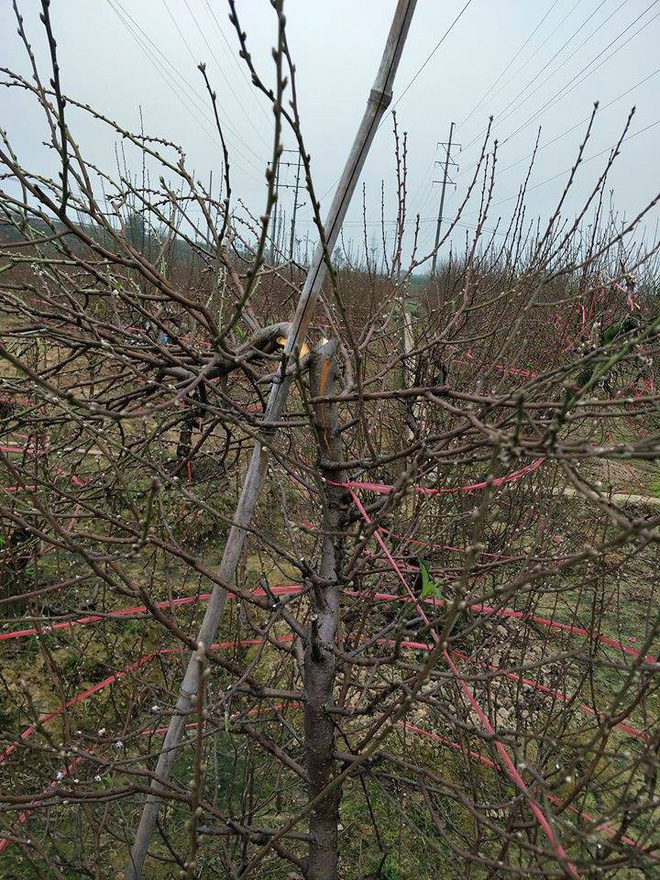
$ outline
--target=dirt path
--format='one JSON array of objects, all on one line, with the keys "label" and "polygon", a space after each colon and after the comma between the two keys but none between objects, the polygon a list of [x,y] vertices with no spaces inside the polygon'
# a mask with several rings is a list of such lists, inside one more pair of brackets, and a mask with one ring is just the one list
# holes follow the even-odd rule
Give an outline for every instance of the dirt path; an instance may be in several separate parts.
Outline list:
[{"label": "dirt path", "polygon": [[[656,507],[660,506],[660,498],[654,496],[642,495],[624,492],[618,492],[604,497],[604,500],[608,500],[617,505],[635,505],[651,507]],[[565,487],[560,489],[554,489],[553,494],[560,496],[585,498],[585,496],[572,487]]]}]

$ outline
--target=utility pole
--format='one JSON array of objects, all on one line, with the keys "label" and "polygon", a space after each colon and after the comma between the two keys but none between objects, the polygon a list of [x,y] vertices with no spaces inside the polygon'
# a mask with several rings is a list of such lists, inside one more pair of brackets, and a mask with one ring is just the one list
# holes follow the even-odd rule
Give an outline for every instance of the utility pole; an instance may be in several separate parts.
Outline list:
[{"label": "utility pole", "polygon": [[[437,146],[443,146],[446,152],[440,202],[437,222],[433,257],[432,260],[431,277],[435,277],[440,236],[447,183],[453,185],[453,181],[449,180],[449,166],[452,165],[458,167],[456,163],[451,160],[451,155],[453,132],[455,127],[455,123],[451,122],[448,142],[439,142]],[[440,181],[434,181],[432,183],[439,183]],[[441,164],[439,161],[435,164]]]},{"label": "utility pole", "polygon": [[[416,0],[398,0],[379,68],[361,122],[324,224],[326,246],[319,241],[300,296],[277,374],[271,388],[263,417],[263,439],[256,436],[252,455],[217,574],[196,642],[204,652],[213,644],[227,601],[227,590],[221,585],[233,582],[267,471],[272,438],[282,414],[302,345],[310,325],[327,271],[326,254],[332,255],[354,191],[377,129],[392,98],[392,88],[416,5]],[[182,735],[200,686],[202,666],[196,650],[191,653],[161,749],[125,872],[125,880],[140,880],[150,841],[178,752]]]},{"label": "utility pole", "polygon": [[273,207],[271,222],[271,245],[270,250],[271,264],[275,265],[276,247],[277,223],[278,214],[279,194],[280,162],[277,160],[275,182],[275,201]]},{"label": "utility pole", "polygon": [[[286,219],[279,207],[279,198],[280,190],[287,189],[293,189],[294,193],[289,250],[289,262],[293,261],[293,254],[295,242],[295,228],[298,205],[298,197],[300,185],[301,161],[299,150],[283,149],[281,154],[290,153],[297,153],[298,157],[297,162],[284,161],[280,159],[277,164],[275,182],[275,191],[277,196],[273,209],[271,221],[271,243],[270,250],[271,262],[274,266],[277,256],[282,256],[284,252],[284,238],[283,229],[286,224]],[[280,167],[292,167],[296,166],[296,175],[295,184],[280,183]]]},{"label": "utility pole", "polygon": [[293,207],[291,223],[291,230],[289,250],[289,261],[293,263],[295,242],[295,234],[296,216],[298,207],[298,199],[300,179],[301,163],[301,156],[299,151],[298,156],[296,174],[296,179],[294,191]]},{"label": "utility pole", "polygon": [[[279,185],[281,189],[294,189],[293,206],[291,220],[291,227],[289,247],[289,262],[293,262],[293,256],[295,244],[295,230],[297,209],[303,205],[298,205],[298,198],[300,186],[301,160],[301,156],[299,150],[285,149],[281,153],[297,153],[297,162],[289,161],[280,161],[280,164],[285,167],[296,167],[296,173],[295,184],[286,184],[282,183]],[[283,244],[283,235],[282,237],[282,246]],[[283,253],[283,246],[281,249]]]},{"label": "utility pole", "polygon": [[283,206],[278,216],[278,225],[276,235],[276,253],[280,258],[284,252],[283,248],[285,235],[284,232],[287,220],[286,211]]}]

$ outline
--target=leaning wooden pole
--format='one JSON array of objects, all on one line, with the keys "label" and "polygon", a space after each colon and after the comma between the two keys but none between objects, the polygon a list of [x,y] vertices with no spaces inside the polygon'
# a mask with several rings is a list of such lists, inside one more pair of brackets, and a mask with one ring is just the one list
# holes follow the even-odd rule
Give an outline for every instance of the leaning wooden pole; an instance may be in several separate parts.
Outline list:
[{"label": "leaning wooden pole", "polygon": [[[397,6],[380,65],[362,120],[324,226],[328,254],[334,250],[344,218],[381,119],[392,98],[392,88],[417,0],[398,0]],[[144,806],[125,874],[126,880],[139,880],[159,811],[162,793],[170,777],[186,720],[199,685],[199,664],[193,651],[188,664],[155,770],[150,793]],[[285,348],[281,368],[272,386],[263,419],[265,432],[272,435],[273,425],[279,421],[292,379],[292,372],[287,365],[295,364],[310,324],[326,273],[325,250],[319,241],[301,294]],[[227,583],[233,579],[262,486],[268,461],[268,449],[258,440],[255,445],[218,572],[220,580]],[[197,641],[207,647],[213,643],[226,603],[226,590],[216,584],[208,603]]]}]

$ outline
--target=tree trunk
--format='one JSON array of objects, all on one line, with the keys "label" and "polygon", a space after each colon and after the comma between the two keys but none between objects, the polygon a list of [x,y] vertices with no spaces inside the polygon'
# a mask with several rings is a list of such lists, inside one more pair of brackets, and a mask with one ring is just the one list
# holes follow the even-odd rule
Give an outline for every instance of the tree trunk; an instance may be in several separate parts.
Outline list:
[{"label": "tree trunk", "polygon": [[[305,656],[304,670],[305,680],[305,741],[310,800],[316,798],[332,779],[336,769],[335,753],[335,727],[327,709],[332,705],[336,668],[335,656],[330,648],[334,643],[340,614],[340,585],[338,577],[341,554],[341,539],[337,536],[344,524],[348,495],[341,487],[329,485],[327,480],[343,482],[343,472],[326,468],[328,461],[341,461],[341,447],[338,431],[337,403],[314,404],[314,426],[319,446],[321,473],[326,480],[323,525],[324,532],[320,573],[329,585],[312,592],[313,611]],[[315,807],[310,817],[309,828],[312,839],[309,850],[307,878],[311,880],[333,880],[337,877],[339,805],[342,791],[337,787]],[[334,394],[337,371],[335,359],[337,344],[334,340],[314,352],[310,366],[310,383],[314,397]]]}]

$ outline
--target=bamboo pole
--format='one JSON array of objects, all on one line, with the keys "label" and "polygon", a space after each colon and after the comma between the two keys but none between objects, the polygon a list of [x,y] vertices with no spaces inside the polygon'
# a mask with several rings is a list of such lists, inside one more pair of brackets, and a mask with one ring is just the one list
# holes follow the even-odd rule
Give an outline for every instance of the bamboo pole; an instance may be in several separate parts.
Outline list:
[{"label": "bamboo pole", "polygon": [[[380,121],[392,97],[392,88],[417,0],[398,0],[396,9],[381,61],[365,111],[324,226],[328,253],[333,252],[346,213]],[[190,658],[155,771],[150,793],[144,806],[125,874],[125,880],[140,880],[150,841],[156,823],[161,801],[159,795],[167,785],[177,753],[187,715],[190,711],[199,685],[199,665],[194,651]],[[292,379],[292,373],[286,366],[295,363],[308,330],[327,269],[323,244],[319,242],[301,294],[284,351],[281,370],[272,385],[263,419],[264,431],[272,433],[274,424],[279,421]],[[268,461],[268,449],[258,440],[255,445],[218,572],[220,579],[226,583],[233,579],[263,483]],[[207,647],[213,643],[226,603],[226,590],[216,584],[213,589],[198,636],[197,641]]]}]

